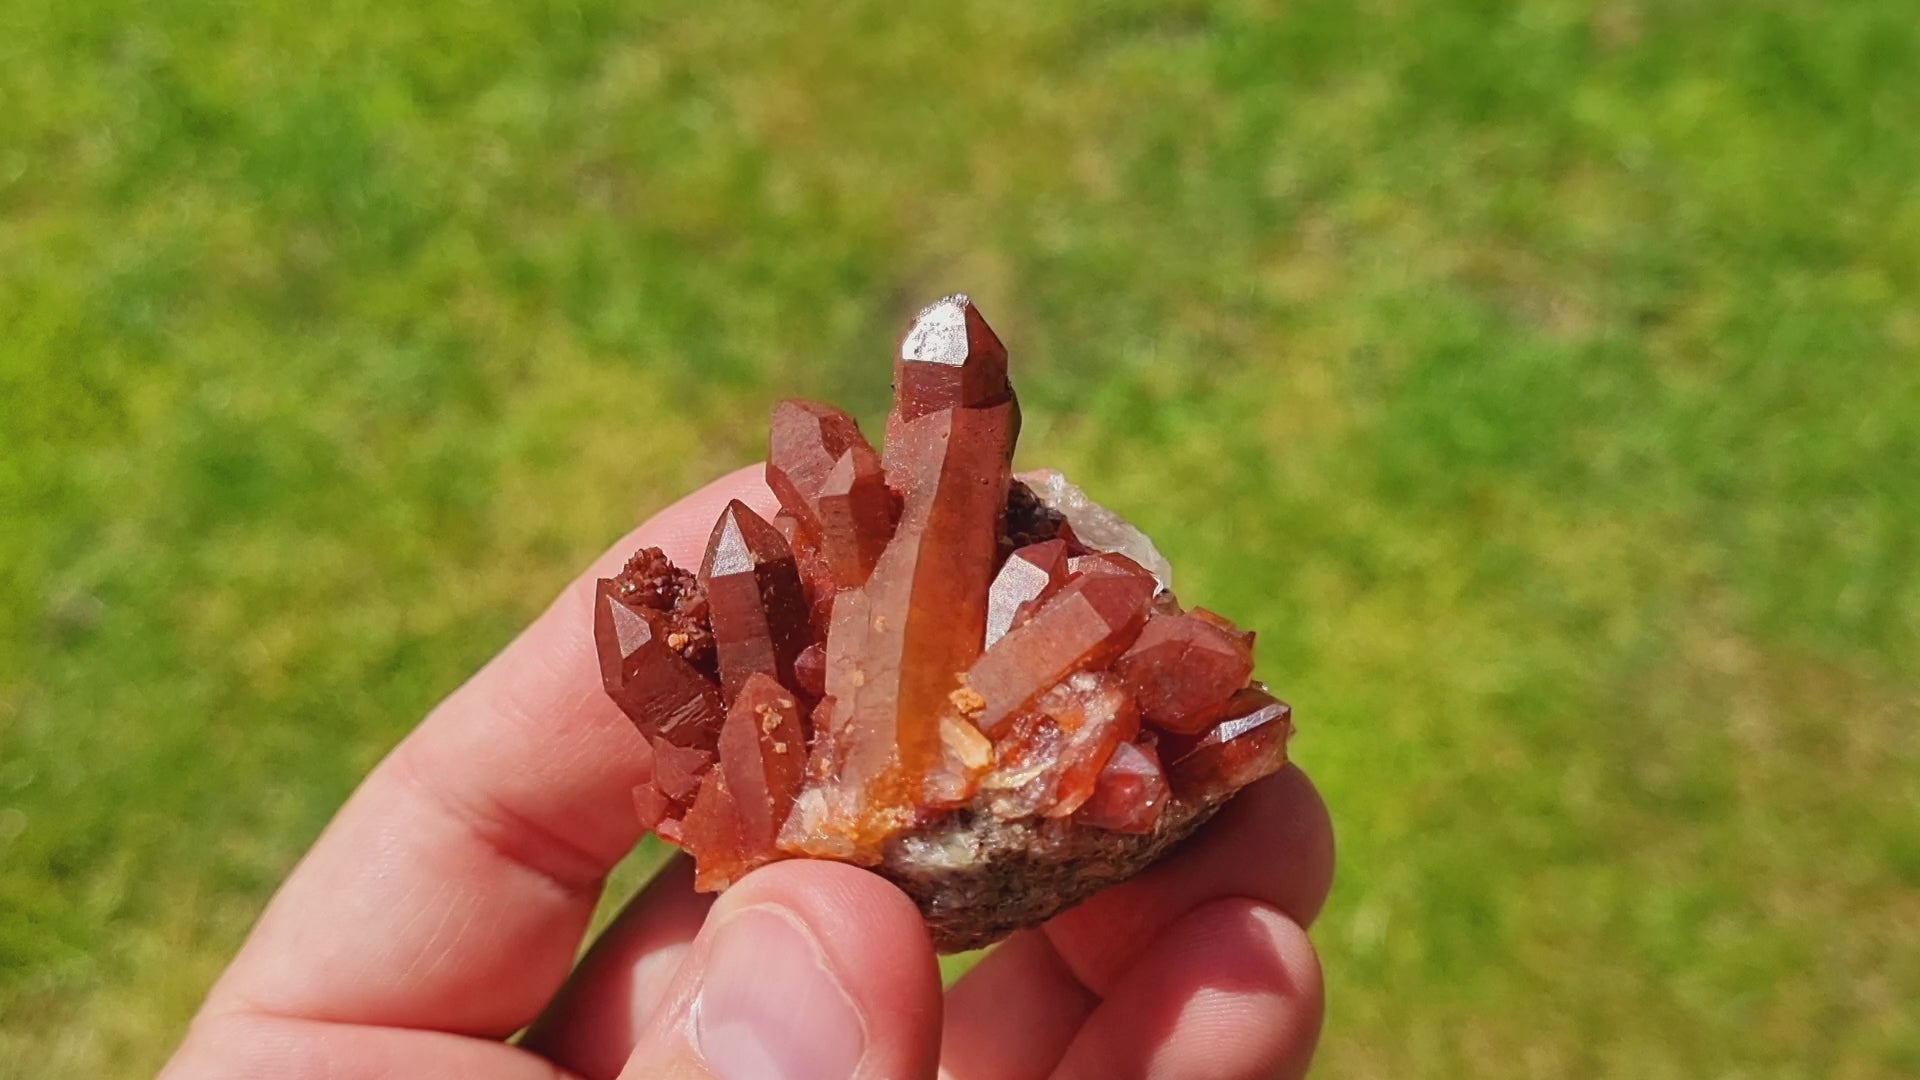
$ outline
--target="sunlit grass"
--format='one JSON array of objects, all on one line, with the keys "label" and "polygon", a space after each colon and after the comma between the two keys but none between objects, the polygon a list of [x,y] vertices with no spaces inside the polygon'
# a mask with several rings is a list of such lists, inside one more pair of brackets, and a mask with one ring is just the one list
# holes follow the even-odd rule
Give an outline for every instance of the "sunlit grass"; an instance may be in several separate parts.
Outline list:
[{"label": "sunlit grass", "polygon": [[610,539],[672,495],[755,455],[775,396],[810,393],[879,416],[888,344],[918,301],[968,287],[1017,353],[1028,422],[1022,460],[1062,466],[1157,535],[1191,595],[1261,629],[1262,674],[1297,705],[1300,758],[1328,795],[1340,834],[1341,879],[1316,933],[1331,984],[1326,1076],[1888,1077],[1920,1071],[1920,682],[1920,131],[1920,26],[1904,3],[984,4],[933,16],[883,5],[628,5],[570,0],[514,5],[63,4],[17,0],[0,24],[0,1076],[150,1074],[278,880],[368,766]]}]

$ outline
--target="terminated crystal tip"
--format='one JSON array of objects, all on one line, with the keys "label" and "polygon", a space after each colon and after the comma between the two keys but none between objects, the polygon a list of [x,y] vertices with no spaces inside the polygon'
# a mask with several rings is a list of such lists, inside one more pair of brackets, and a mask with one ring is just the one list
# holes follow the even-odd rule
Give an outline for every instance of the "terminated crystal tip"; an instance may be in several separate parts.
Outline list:
[{"label": "terminated crystal tip", "polygon": [[807,644],[809,611],[794,554],[778,530],[737,499],[726,506],[711,535],[700,579],[709,600],[723,699],[731,705],[750,676],[757,672],[772,676],[785,685],[794,685],[794,661]]},{"label": "terminated crystal tip", "polygon": [[953,294],[923,309],[903,337],[895,366],[895,408],[889,427],[889,446],[900,425],[942,409],[987,407],[1008,400],[1012,393],[1008,378],[1008,356],[1003,344],[966,294]]},{"label": "terminated crystal tip", "polygon": [[963,293],[954,293],[920,310],[902,342],[900,360],[933,363],[955,366],[965,363],[972,352],[969,322],[975,324],[991,338],[996,349],[1001,346],[974,307],[969,296]]}]

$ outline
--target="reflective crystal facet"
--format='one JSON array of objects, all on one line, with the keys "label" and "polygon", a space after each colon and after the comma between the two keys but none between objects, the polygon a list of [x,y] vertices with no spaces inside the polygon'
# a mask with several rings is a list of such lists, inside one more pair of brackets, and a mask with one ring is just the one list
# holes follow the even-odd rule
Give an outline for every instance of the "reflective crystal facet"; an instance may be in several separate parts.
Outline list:
[{"label": "reflective crystal facet", "polygon": [[699,578],[708,596],[717,650],[723,700],[732,702],[749,676],[757,671],[772,675],[785,685],[794,683],[793,663],[810,638],[808,607],[792,551],[777,529],[737,499],[725,508],[714,528]]},{"label": "reflective crystal facet", "polygon": [[1168,770],[1174,792],[1185,796],[1204,797],[1233,791],[1280,770],[1287,763],[1286,742],[1292,731],[1291,707],[1261,690],[1250,688],[1235,693],[1216,725],[1170,763]]},{"label": "reflective crystal facet", "polygon": [[1128,646],[1143,625],[1155,585],[1150,577],[1088,575],[1074,578],[1035,611],[1030,618],[1007,633],[968,670],[965,682],[984,702],[974,722],[988,735],[997,736],[1002,726],[1054,684],[1075,671],[1099,667]]},{"label": "reflective crystal facet", "polygon": [[634,605],[623,597],[617,580],[600,579],[595,597],[595,637],[604,689],[644,734],[684,746],[711,747],[716,737],[723,712],[720,696],[710,679],[688,662],[674,646],[677,632],[669,614],[650,607]]},{"label": "reflective crystal facet", "polygon": [[1199,734],[1210,721],[1210,715],[1247,684],[1254,667],[1252,654],[1238,637],[1195,612],[1182,615],[1158,615],[1150,619],[1133,645],[1115,661],[1113,669],[1131,687],[1146,720],[1161,729],[1186,734]]},{"label": "reflective crystal facet", "polygon": [[990,647],[1064,583],[1068,574],[1069,548],[1064,540],[1054,539],[1016,549],[1008,557],[990,586],[985,644]]},{"label": "reflective crystal facet", "polygon": [[1169,784],[1155,749],[1149,745],[1128,742],[1117,746],[1101,771],[1091,796],[1075,814],[1075,821],[1094,827],[1134,833],[1150,832],[1158,822],[1168,798]]},{"label": "reflective crystal facet", "polygon": [[894,406],[887,433],[889,467],[892,463],[893,445],[899,427],[921,417],[952,408],[975,408],[1000,404],[1011,399],[1007,357],[1004,346],[966,295],[954,294],[933,303],[919,313],[902,340],[894,368]]}]

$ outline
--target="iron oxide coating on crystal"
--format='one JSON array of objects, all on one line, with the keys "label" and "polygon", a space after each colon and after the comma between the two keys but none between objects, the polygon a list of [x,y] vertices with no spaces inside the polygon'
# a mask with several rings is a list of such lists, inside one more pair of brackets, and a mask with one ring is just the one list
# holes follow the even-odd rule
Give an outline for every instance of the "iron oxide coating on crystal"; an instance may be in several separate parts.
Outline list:
[{"label": "iron oxide coating on crystal", "polygon": [[1292,710],[1252,680],[1254,635],[1203,607],[1185,611],[1167,586],[1172,573],[1151,541],[1057,473],[1011,474],[1019,417],[1004,345],[967,296],[954,294],[924,308],[905,332],[893,361],[895,399],[877,452],[850,415],[824,404],[789,398],[774,406],[765,478],[780,507],[771,522],[737,500],[717,520],[697,577],[648,548],[596,589],[594,631],[605,690],[645,736],[651,762],[633,802],[642,824],[693,855],[697,889],[721,890],[758,866],[787,857],[830,857],[873,867],[918,901],[942,950],[974,947],[1041,920],[1158,859],[1242,788],[1284,767]]}]

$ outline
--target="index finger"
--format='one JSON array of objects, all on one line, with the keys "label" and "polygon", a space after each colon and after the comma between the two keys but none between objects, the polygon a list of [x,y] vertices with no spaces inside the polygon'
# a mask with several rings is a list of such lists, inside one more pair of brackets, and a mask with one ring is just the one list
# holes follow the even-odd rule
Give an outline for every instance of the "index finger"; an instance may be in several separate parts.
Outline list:
[{"label": "index finger", "polygon": [[657,515],[605,554],[506,649],[430,714],[362,783],[271,902],[242,951],[209,996],[207,1012],[242,1011],[503,1037],[531,1022],[565,979],[594,908],[604,876],[641,836],[630,794],[647,767],[648,749],[634,727],[602,693],[591,630],[594,578],[612,574],[638,546],[660,546],[681,566],[695,566],[712,525],[730,498],[771,509],[773,501],[756,466],[730,473]]}]

